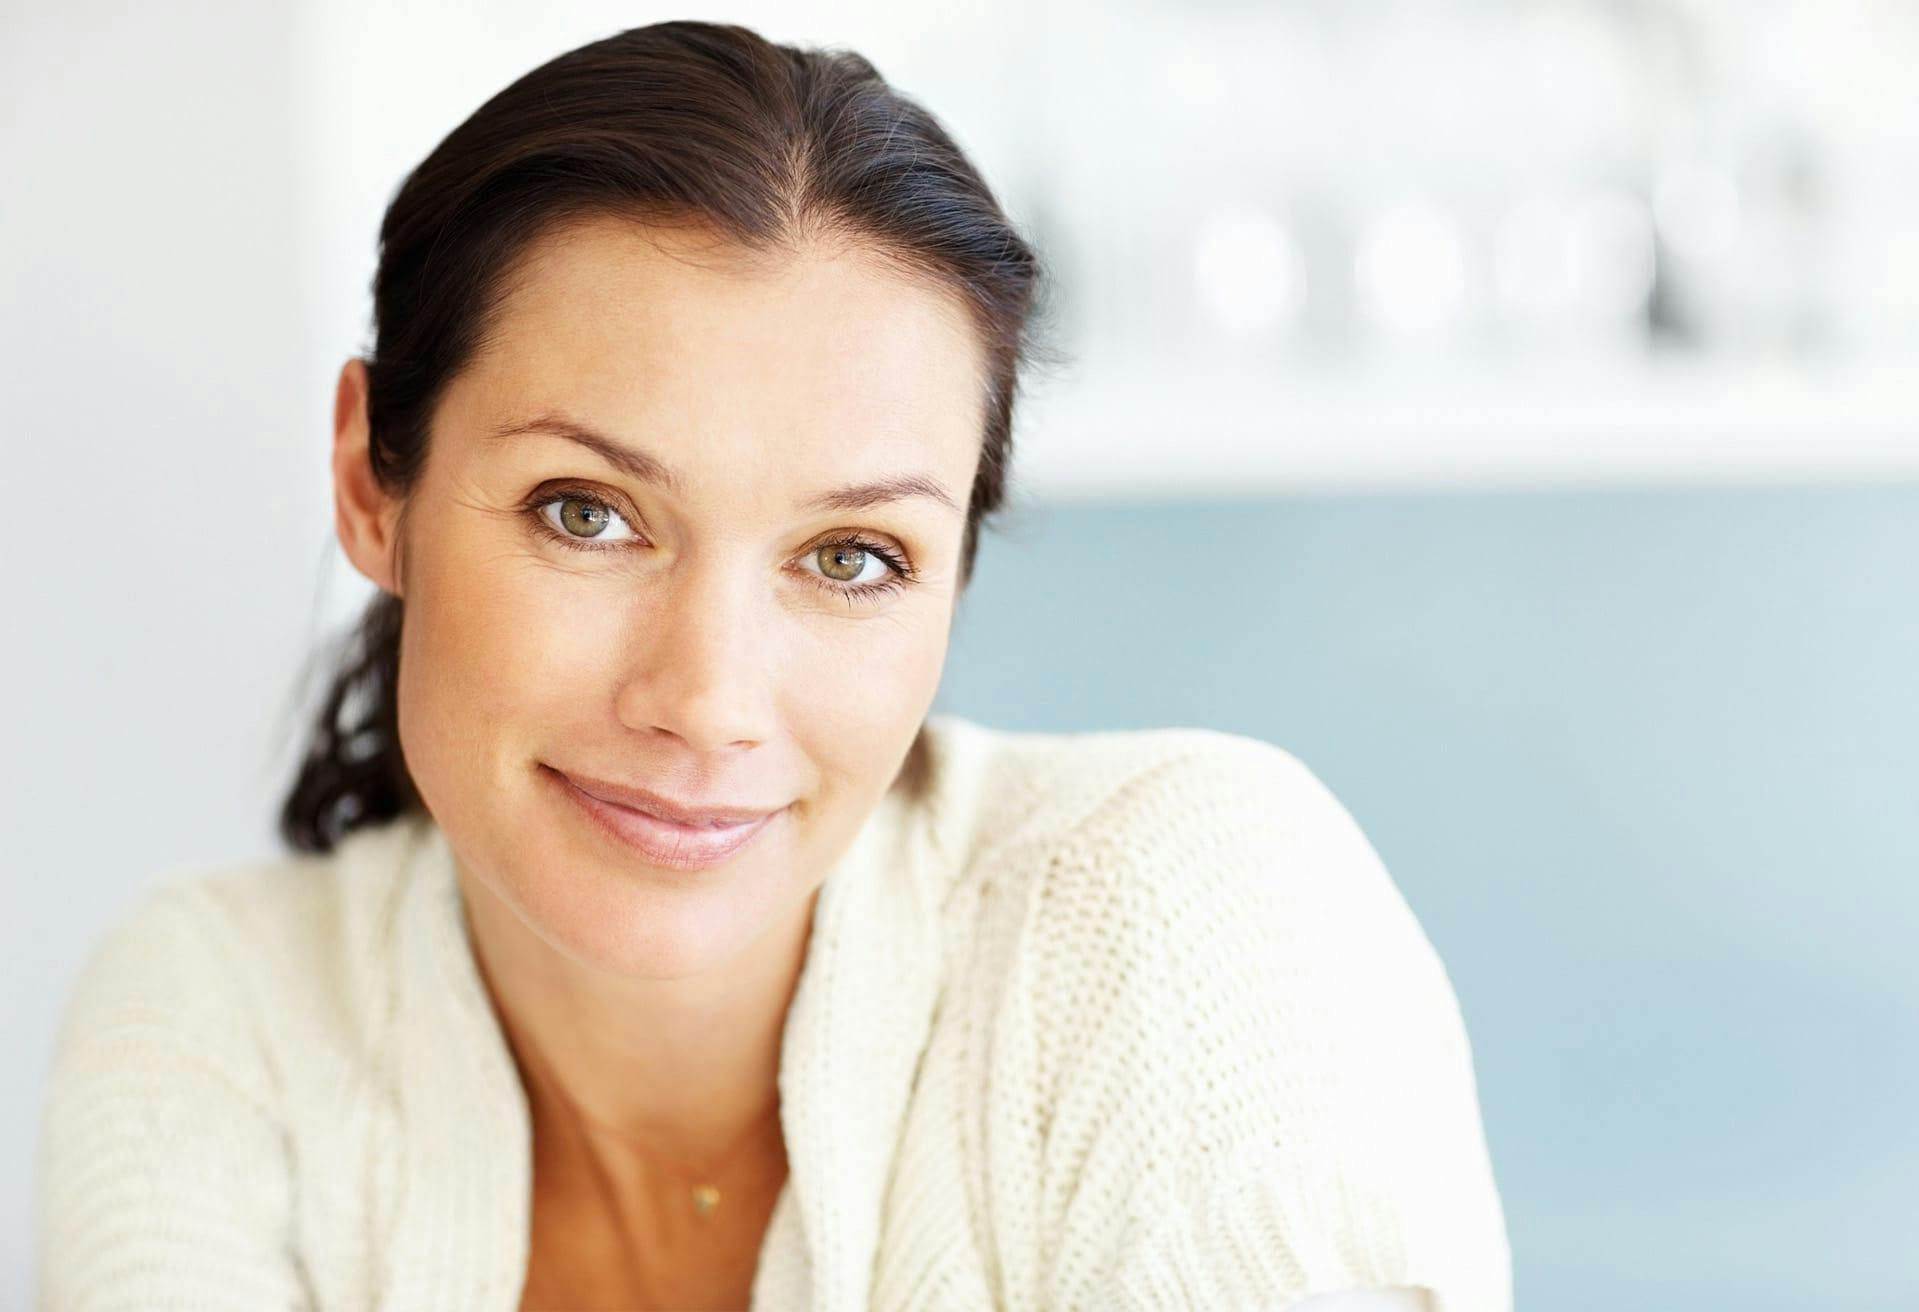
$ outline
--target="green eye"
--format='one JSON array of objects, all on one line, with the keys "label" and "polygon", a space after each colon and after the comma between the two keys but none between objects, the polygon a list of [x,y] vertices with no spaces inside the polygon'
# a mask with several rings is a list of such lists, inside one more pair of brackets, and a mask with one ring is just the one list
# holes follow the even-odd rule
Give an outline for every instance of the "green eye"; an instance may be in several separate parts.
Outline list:
[{"label": "green eye", "polygon": [[879,559],[855,542],[843,542],[822,546],[815,553],[815,558],[821,563],[822,571],[830,578],[841,583],[851,583],[856,580],[867,563]]},{"label": "green eye", "polygon": [[[890,548],[860,537],[851,537],[819,545],[809,555],[820,567],[816,578],[818,586],[833,594],[852,601],[874,602],[919,578],[910,562]],[[878,565],[877,570],[864,582],[855,582],[870,565]]]},{"label": "green eye", "polygon": [[570,496],[559,500],[561,524],[566,530],[582,537],[593,537],[603,532],[610,521],[618,515],[608,507],[582,498]]},{"label": "green eye", "polygon": [[[626,523],[619,511],[601,499],[578,492],[568,492],[546,499],[531,508],[540,526],[551,536],[566,545],[592,550],[605,549],[595,540],[603,540],[609,544],[637,539],[636,535],[607,537],[607,528],[614,523]],[[560,506],[556,517],[547,513],[548,507]]]}]

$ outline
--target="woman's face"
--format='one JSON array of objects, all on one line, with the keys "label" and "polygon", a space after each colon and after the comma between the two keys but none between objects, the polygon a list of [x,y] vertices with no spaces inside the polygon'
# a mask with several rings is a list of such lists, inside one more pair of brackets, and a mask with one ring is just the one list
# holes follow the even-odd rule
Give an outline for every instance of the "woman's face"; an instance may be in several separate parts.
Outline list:
[{"label": "woman's face", "polygon": [[[402,750],[415,782],[467,870],[552,946],[583,962],[629,975],[666,979],[711,968],[798,915],[889,786],[931,704],[942,672],[957,592],[964,513],[980,452],[983,411],[980,349],[959,301],[903,278],[862,252],[819,250],[753,265],[708,234],[601,219],[546,237],[533,250],[480,356],[450,387],[434,420],[429,457],[403,516],[399,586],[406,607],[398,702]],[[608,834],[569,779],[627,785],[695,804],[778,811],[741,849],[703,869],[662,864]],[[623,463],[565,435],[570,424],[629,455]],[[907,480],[903,494],[831,492]]]}]

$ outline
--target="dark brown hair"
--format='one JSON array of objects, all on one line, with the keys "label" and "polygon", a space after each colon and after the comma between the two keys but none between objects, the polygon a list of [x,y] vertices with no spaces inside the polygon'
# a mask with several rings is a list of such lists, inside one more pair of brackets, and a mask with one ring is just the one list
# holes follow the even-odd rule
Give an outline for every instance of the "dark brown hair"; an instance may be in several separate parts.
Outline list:
[{"label": "dark brown hair", "polygon": [[[1051,286],[1033,249],[940,123],[855,52],[774,44],[742,26],[670,20],[628,30],[558,56],[498,92],[455,129],[406,177],[384,214],[373,292],[374,345],[367,353],[370,470],[389,494],[405,495],[423,468],[433,412],[450,381],[476,355],[520,256],[538,236],[571,219],[609,213],[647,222],[706,224],[744,251],[779,253],[824,235],[856,243],[964,300],[985,349],[985,430],[962,543],[960,588],[970,580],[980,527],[1006,500],[1015,395],[1023,367],[1062,363],[1065,354],[1035,339],[1034,326],[1049,319]],[[325,852],[352,829],[422,808],[398,742],[396,694],[403,607],[398,596],[381,591],[334,655],[336,668],[278,822],[282,837],[295,849]]]}]

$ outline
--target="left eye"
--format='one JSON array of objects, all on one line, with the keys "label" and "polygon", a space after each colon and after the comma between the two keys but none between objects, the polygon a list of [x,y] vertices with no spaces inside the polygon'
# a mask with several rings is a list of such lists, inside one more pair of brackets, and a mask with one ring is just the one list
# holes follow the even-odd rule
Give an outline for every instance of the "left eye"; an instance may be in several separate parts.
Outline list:
[{"label": "left eye", "polygon": [[[603,502],[575,495],[567,495],[552,499],[537,507],[542,519],[567,538],[593,542],[626,540],[606,537],[606,530],[610,523],[626,523],[617,510]],[[558,521],[546,513],[552,506],[559,506]]]},{"label": "left eye", "polygon": [[[820,565],[820,576],[830,585],[854,589],[881,586],[898,572],[877,549],[868,547],[857,541],[849,540],[824,544],[806,554],[805,559]],[[855,571],[843,577],[827,571]]]}]

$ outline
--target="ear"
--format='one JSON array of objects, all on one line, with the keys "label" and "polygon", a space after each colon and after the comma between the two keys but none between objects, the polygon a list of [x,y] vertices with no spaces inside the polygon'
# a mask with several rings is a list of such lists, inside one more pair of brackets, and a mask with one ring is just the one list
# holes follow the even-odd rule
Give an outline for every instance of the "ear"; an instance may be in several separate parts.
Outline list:
[{"label": "ear", "polygon": [[379,588],[396,596],[401,595],[397,556],[397,522],[400,503],[378,484],[369,464],[368,377],[364,361],[356,356],[345,363],[336,386],[332,463],[335,497],[335,526],[342,548],[354,567]]}]

